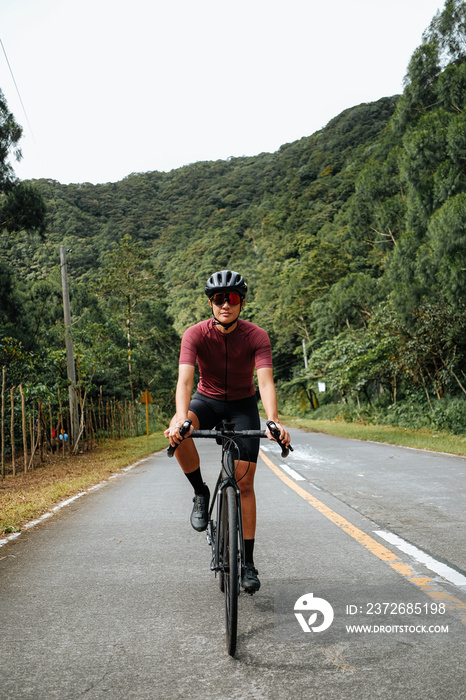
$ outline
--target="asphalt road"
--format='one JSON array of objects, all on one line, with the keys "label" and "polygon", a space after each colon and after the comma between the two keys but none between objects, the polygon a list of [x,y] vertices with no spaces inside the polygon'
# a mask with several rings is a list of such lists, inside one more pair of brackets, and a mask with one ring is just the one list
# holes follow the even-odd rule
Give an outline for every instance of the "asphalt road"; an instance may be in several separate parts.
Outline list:
[{"label": "asphalt road", "polygon": [[[3,652],[0,661],[0,700],[35,700],[197,698],[242,700],[294,698],[435,700],[465,698],[466,586],[464,479],[466,459],[293,431],[294,454],[285,463],[271,443],[265,444],[256,479],[258,510],[256,560],[262,584],[259,594],[240,597],[238,651],[234,660],[225,652],[223,599],[209,566],[211,553],[204,536],[190,528],[191,489],[175,462],[159,452],[98,490],[84,496],[0,549],[0,627]],[[331,602],[335,620],[322,634],[311,629],[322,622],[321,613],[303,615],[308,633],[298,623],[293,604],[302,596]],[[218,446],[201,441],[205,481],[213,486],[218,469]],[[372,624],[372,633],[347,633],[347,622]],[[375,616],[377,605],[391,605],[383,618]],[[437,630],[448,623],[450,632],[421,633],[430,626]]]}]

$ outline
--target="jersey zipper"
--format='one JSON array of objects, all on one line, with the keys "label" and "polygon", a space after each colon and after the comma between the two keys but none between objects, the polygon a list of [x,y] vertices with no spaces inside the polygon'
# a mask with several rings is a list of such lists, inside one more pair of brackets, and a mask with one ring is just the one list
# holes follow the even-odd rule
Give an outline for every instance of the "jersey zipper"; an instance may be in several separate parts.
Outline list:
[{"label": "jersey zipper", "polygon": [[227,333],[224,334],[225,342],[225,379],[224,396],[224,400],[225,404],[227,403],[228,399],[227,395],[228,379],[228,343],[227,339],[228,335]]}]

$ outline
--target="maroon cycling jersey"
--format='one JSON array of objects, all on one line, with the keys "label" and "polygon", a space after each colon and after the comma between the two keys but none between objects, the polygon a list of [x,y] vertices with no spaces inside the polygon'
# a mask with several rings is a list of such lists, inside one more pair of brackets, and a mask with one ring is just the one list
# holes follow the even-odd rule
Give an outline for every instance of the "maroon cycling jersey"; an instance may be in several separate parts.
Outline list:
[{"label": "maroon cycling jersey", "polygon": [[197,360],[200,373],[200,379],[197,389],[200,394],[219,400],[236,400],[248,398],[256,393],[253,380],[254,368],[272,368],[272,360],[270,340],[266,331],[254,324],[240,319],[236,328],[230,333],[225,334],[219,331],[212,318],[201,322],[186,330],[182,338],[179,364],[195,365]]}]

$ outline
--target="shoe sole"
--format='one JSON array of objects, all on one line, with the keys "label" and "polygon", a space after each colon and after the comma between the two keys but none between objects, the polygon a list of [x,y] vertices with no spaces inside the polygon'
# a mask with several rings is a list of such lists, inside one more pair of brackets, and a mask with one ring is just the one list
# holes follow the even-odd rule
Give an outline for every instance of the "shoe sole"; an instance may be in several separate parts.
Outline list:
[{"label": "shoe sole", "polygon": [[245,593],[252,596],[253,595],[258,591],[260,587],[258,588],[247,588],[245,587],[244,589]]}]

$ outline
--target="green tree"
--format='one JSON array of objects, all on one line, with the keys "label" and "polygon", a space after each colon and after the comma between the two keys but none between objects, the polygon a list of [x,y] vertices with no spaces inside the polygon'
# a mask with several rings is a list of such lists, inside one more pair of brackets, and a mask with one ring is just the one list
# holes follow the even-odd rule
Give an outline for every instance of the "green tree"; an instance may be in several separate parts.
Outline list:
[{"label": "green tree", "polygon": [[[18,160],[22,157],[18,144],[23,131],[9,110],[3,94],[0,89],[0,248],[3,249],[6,241],[12,233],[24,230],[31,232],[35,231],[43,235],[45,228],[45,205],[42,198],[32,186],[19,182],[15,175],[10,160],[12,156]],[[30,323],[24,308],[25,298],[13,271],[4,258],[0,263],[0,336],[14,336],[30,345],[34,343],[30,333]]]},{"label": "green tree", "polygon": [[464,0],[447,0],[442,11],[438,12],[433,19],[428,29],[424,32],[423,39],[425,43],[433,43],[439,47],[440,51],[441,65],[444,67],[450,63],[463,61],[466,57],[466,5]]},{"label": "green tree", "polygon": [[22,135],[22,128],[16,121],[13,115],[9,110],[6,100],[2,91],[0,89],[0,194],[12,189],[16,180],[13,168],[9,160],[12,154],[16,160],[20,160],[22,156],[21,151],[18,145]]},{"label": "green tree", "polygon": [[5,229],[10,233],[21,230],[37,231],[43,235],[45,220],[45,206],[43,200],[33,187],[19,181],[16,177],[10,159],[12,155],[18,161],[22,156],[21,151],[18,145],[22,135],[22,128],[16,121],[13,115],[9,110],[8,105],[2,91],[0,89],[0,229]]},{"label": "green tree", "polygon": [[109,312],[124,325],[127,344],[127,362],[129,382],[132,400],[135,399],[134,371],[133,362],[133,346],[141,343],[143,338],[148,335],[149,329],[145,328],[142,307],[143,302],[156,299],[162,292],[162,285],[147,252],[127,234],[121,240],[116,248],[105,256],[105,263],[102,269],[99,283],[96,289],[100,297],[106,299],[106,305]]},{"label": "green tree", "polygon": [[432,289],[433,293],[444,298],[452,308],[462,308],[466,297],[466,232],[465,228],[466,214],[466,193],[448,199],[432,218],[428,230],[425,245],[419,250],[418,261],[419,275],[425,287]]}]

